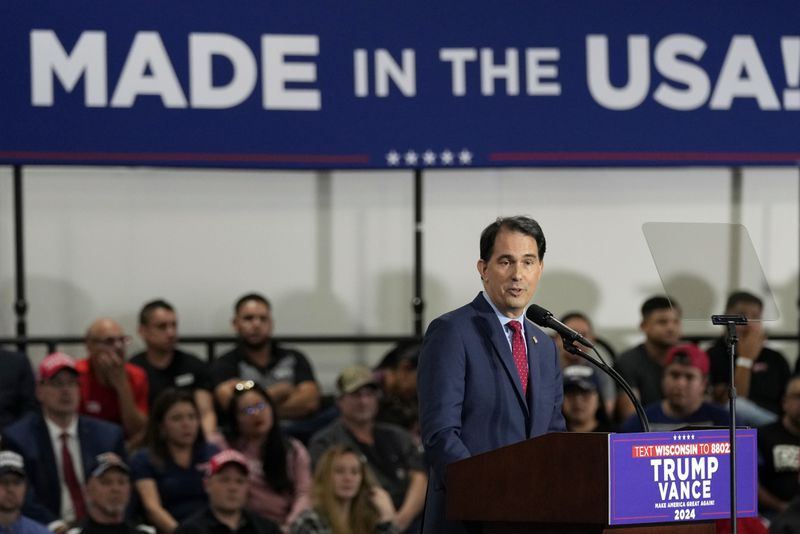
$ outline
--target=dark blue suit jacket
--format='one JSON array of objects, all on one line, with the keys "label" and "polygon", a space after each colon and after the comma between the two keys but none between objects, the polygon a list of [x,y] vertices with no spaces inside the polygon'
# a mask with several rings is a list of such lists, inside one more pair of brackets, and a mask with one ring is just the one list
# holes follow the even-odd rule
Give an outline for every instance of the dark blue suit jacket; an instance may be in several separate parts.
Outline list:
[{"label": "dark blue suit jacket", "polygon": [[527,399],[523,393],[518,373],[506,335],[493,309],[480,293],[472,302],[433,321],[427,331],[423,342],[418,371],[418,391],[422,437],[430,470],[430,474],[424,519],[424,532],[439,534],[468,532],[466,525],[445,520],[446,466],[452,462],[553,431],[565,431],[565,425],[561,410],[563,388],[556,347],[550,337],[530,321],[524,321],[530,375]]},{"label": "dark blue suit jacket", "polygon": [[[17,451],[23,456],[29,485],[23,510],[23,514],[46,525],[60,519],[61,501],[61,491],[55,454],[60,454],[60,450],[54,451],[44,418],[40,413],[30,413],[6,429],[4,433],[9,448]],[[126,458],[123,433],[120,426],[88,416],[79,415],[77,429],[83,466],[84,476],[98,454],[111,451]]]}]

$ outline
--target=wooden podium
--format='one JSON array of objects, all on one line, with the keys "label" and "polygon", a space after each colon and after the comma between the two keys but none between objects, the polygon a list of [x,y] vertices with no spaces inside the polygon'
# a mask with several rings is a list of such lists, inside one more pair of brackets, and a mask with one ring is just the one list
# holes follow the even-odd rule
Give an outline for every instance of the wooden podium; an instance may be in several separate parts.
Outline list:
[{"label": "wooden podium", "polygon": [[680,534],[713,534],[716,528],[713,521],[684,522],[664,524],[609,526],[608,433],[553,433],[485,453],[451,464],[447,471],[447,519],[484,522],[484,534],[562,533]]}]

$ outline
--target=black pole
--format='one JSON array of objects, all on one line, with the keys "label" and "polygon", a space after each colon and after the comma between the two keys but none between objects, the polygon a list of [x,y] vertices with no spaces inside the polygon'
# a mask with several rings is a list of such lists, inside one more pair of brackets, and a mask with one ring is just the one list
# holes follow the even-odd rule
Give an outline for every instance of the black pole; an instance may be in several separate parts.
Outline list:
[{"label": "black pole", "polygon": [[26,314],[27,310],[25,287],[24,242],[22,165],[13,165],[14,223],[15,263],[15,301],[14,306],[16,317],[16,336],[23,340],[18,342],[18,350],[25,353],[26,345],[24,339],[27,334]]},{"label": "black pole", "polygon": [[423,312],[425,304],[423,298],[423,230],[422,226],[423,222],[423,173],[421,167],[414,170],[414,285],[414,296],[412,300],[412,304],[414,315],[414,335],[420,338],[423,334]]},{"label": "black pole", "polygon": [[736,347],[738,340],[736,325],[747,325],[747,320],[744,315],[732,314],[725,315],[712,315],[712,324],[717,325],[722,325],[726,327],[726,342],[729,364],[729,386],[728,390],[730,418],[729,429],[730,453],[729,457],[730,465],[730,504],[731,534],[738,534],[736,500],[737,502],[736,452],[736,402],[737,394],[735,385]]}]

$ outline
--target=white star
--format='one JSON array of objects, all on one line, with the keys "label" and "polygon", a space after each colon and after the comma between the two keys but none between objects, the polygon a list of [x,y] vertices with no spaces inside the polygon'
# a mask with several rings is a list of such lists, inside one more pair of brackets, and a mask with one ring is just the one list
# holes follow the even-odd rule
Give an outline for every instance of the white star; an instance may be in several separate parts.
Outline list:
[{"label": "white star", "polygon": [[463,165],[470,165],[472,161],[473,156],[471,152],[466,149],[463,149],[458,153],[459,163]]},{"label": "white star", "polygon": [[454,160],[454,155],[449,149],[445,149],[441,154],[440,158],[443,165],[452,165]]},{"label": "white star", "polygon": [[418,161],[418,157],[417,153],[413,150],[408,150],[410,151],[407,151],[404,157],[405,163],[410,166],[416,165]]},{"label": "white star", "polygon": [[425,165],[434,165],[436,162],[436,155],[432,150],[428,149],[423,154],[423,161]]},{"label": "white star", "polygon": [[400,161],[400,156],[396,150],[393,149],[386,154],[386,160],[389,166],[397,166]]}]

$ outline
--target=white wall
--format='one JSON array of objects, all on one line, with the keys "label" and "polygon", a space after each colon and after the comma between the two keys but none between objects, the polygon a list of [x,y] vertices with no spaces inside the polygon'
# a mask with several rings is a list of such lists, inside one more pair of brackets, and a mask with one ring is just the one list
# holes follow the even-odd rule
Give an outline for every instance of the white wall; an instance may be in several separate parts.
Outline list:
[{"label": "white wall", "polygon": [[[227,334],[233,301],[245,291],[262,291],[274,302],[277,335],[328,334],[410,334],[412,330],[413,178],[410,172],[341,172],[329,173],[61,167],[28,167],[24,169],[29,334],[34,335],[78,334],[98,315],[115,317],[133,334],[139,306],[148,299],[162,296],[177,305],[183,334]],[[528,214],[540,221],[548,240],[544,275],[536,301],[557,314],[578,308],[594,317],[598,331],[619,349],[638,341],[638,309],[643,299],[662,290],[640,226],[647,221],[738,222],[731,201],[730,170],[719,168],[632,169],[440,170],[424,174],[424,255],[426,320],[471,300],[479,289],[476,267],[479,232],[498,215]],[[774,331],[796,332],[798,283],[798,169],[751,169],[745,169],[741,221],[749,230],[781,312],[781,319],[768,327]],[[13,235],[11,168],[0,166],[0,304],[0,335],[14,335]],[[302,348],[311,356],[327,388],[339,368],[352,360],[374,362],[387,346],[368,347],[307,345]],[[687,333],[714,332],[707,324],[685,323]],[[786,356],[795,359],[796,346],[784,345]],[[77,356],[84,355],[81,347],[68,347]]]}]

